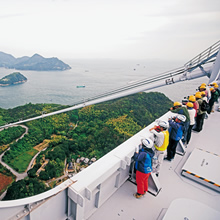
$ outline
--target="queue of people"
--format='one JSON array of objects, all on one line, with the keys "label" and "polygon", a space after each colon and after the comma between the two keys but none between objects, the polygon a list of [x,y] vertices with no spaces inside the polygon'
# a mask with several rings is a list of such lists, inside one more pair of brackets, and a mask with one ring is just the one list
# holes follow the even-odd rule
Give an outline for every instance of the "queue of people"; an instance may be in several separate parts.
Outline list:
[{"label": "queue of people", "polygon": [[[140,198],[145,195],[148,190],[148,179],[152,171],[158,176],[164,159],[170,161],[174,159],[176,152],[176,147],[181,139],[186,148],[189,143],[191,138],[191,131],[199,132],[203,129],[204,119],[207,118],[207,115],[214,111],[214,105],[218,100],[220,93],[219,87],[217,83],[214,83],[207,85],[204,83],[199,86],[198,91],[193,95],[188,96],[187,100],[184,100],[182,103],[178,102],[174,102],[173,106],[169,110],[174,113],[176,113],[176,116],[168,119],[168,121],[163,120],[158,122],[158,124],[148,130],[153,134],[150,138],[143,139],[140,145],[136,149],[133,157],[135,162],[136,175],[137,191],[134,195],[136,198]],[[167,151],[167,157],[164,156]]]}]

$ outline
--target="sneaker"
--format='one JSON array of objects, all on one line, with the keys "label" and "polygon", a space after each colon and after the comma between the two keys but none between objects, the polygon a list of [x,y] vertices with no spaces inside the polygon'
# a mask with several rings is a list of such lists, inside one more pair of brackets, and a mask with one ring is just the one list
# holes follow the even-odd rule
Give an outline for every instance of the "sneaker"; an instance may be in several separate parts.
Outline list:
[{"label": "sneaker", "polygon": [[142,194],[135,193],[133,194],[135,198],[136,197],[138,199],[142,197],[143,195]]}]

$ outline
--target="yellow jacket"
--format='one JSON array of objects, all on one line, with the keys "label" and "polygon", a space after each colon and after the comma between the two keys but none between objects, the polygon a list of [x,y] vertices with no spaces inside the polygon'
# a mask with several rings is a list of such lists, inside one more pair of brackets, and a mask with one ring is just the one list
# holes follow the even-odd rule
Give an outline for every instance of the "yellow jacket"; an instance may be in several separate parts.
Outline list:
[{"label": "yellow jacket", "polygon": [[155,145],[155,148],[159,151],[165,151],[167,149],[169,142],[169,133],[167,129],[166,131],[162,131],[162,132],[164,135],[164,139],[163,144],[159,147]]}]

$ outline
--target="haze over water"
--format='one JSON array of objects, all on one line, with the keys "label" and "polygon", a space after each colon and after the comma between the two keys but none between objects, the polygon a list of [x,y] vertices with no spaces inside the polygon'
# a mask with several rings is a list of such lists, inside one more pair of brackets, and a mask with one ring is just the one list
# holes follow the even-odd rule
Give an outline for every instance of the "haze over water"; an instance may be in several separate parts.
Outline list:
[{"label": "haze over water", "polygon": [[[5,87],[0,87],[0,108],[12,108],[29,103],[52,103],[68,105],[72,105],[84,99],[127,85],[132,82],[146,78],[183,66],[184,63],[165,62],[154,60],[155,61],[137,60],[65,60],[64,62],[70,65],[72,69],[65,71],[26,71],[0,68],[0,78],[1,78],[13,72],[19,72],[29,79],[26,83]],[[163,92],[172,100],[181,100],[184,96],[191,95],[199,85],[202,82],[207,82],[209,78],[203,77],[204,78],[179,83],[153,90]],[[77,88],[77,86],[83,86],[86,88]]]}]

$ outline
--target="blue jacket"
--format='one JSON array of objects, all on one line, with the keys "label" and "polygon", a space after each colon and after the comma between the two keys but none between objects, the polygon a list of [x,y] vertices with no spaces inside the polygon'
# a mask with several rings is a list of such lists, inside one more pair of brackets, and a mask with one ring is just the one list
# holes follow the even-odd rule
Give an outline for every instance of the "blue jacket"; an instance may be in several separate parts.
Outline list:
[{"label": "blue jacket", "polygon": [[172,120],[170,120],[168,121],[170,126],[168,131],[169,131],[170,138],[177,141],[181,139],[183,134],[184,128],[184,124],[182,122],[178,123]]},{"label": "blue jacket", "polygon": [[146,174],[151,172],[152,170],[152,165],[151,160],[154,155],[153,151],[151,152],[146,151],[142,148],[139,152],[140,153],[135,153],[134,156],[134,160],[136,161],[135,165],[135,169],[143,173],[147,173]]}]

